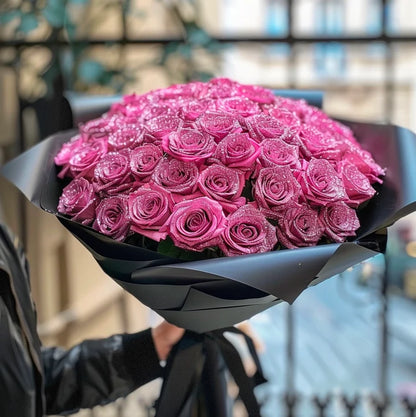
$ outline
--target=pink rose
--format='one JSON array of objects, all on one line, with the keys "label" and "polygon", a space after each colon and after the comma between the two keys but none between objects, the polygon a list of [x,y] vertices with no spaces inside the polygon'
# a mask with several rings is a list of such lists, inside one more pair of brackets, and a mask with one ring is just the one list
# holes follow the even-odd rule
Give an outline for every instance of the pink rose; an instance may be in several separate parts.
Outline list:
[{"label": "pink rose", "polygon": [[275,166],[261,169],[254,185],[254,198],[260,208],[266,209],[265,213],[266,217],[276,218],[278,212],[284,210],[290,205],[296,204],[304,197],[300,186],[289,167],[283,166]]},{"label": "pink rose", "polygon": [[146,95],[138,95],[134,93],[132,94],[124,95],[121,102],[117,102],[112,104],[107,114],[111,117],[115,115],[118,116],[138,116],[146,106],[150,104],[148,99]]},{"label": "pink rose", "polygon": [[119,150],[127,148],[133,148],[139,146],[143,141],[144,134],[142,129],[137,126],[135,127],[125,127],[115,130],[108,135],[108,141],[109,147],[113,150]]},{"label": "pink rose", "polygon": [[231,97],[223,99],[217,101],[217,109],[225,112],[238,115],[241,117],[246,117],[251,116],[257,114],[261,112],[261,110],[258,104],[244,97]]},{"label": "pink rose", "polygon": [[80,135],[76,135],[70,139],[70,141],[63,144],[60,150],[54,159],[55,164],[63,167],[58,175],[59,178],[63,178],[69,173],[70,167],[69,162],[74,153],[84,144]]},{"label": "pink rose", "polygon": [[118,115],[117,116],[135,117],[139,117],[144,109],[151,104],[148,99],[146,95],[139,96],[135,94],[131,94],[123,97],[122,102],[118,102],[113,104],[107,114],[110,116]]},{"label": "pink rose", "polygon": [[291,145],[279,139],[268,139],[261,142],[260,148],[261,150],[259,159],[263,167],[270,167],[278,165],[283,166],[288,166],[294,169],[300,168],[300,164],[299,147],[295,145]]},{"label": "pink rose", "polygon": [[213,157],[230,168],[237,168],[246,171],[252,169],[255,162],[260,153],[260,148],[259,144],[252,140],[247,133],[238,133],[236,134],[228,135],[218,144]]},{"label": "pink rose", "polygon": [[380,176],[385,175],[385,171],[375,162],[370,153],[362,149],[357,147],[353,148],[346,152],[343,158],[343,160],[352,164],[356,166],[360,172],[362,172],[369,179],[371,184],[375,182],[382,182]]},{"label": "pink rose", "polygon": [[321,208],[319,215],[321,222],[324,227],[324,233],[331,239],[336,242],[341,242],[345,241],[346,237],[355,235],[355,231],[361,226],[355,210],[343,202],[337,202]]},{"label": "pink rose", "polygon": [[258,86],[250,85],[242,85],[240,84],[237,88],[237,94],[246,97],[251,100],[261,104],[269,104],[274,103],[276,99],[272,91],[266,89]]},{"label": "pink rose", "polygon": [[245,119],[245,122],[250,133],[250,136],[258,142],[268,138],[283,138],[288,128],[289,127],[285,125],[277,119],[267,114],[262,113],[257,115],[251,116]]},{"label": "pink rose", "polygon": [[79,222],[85,225],[91,224],[95,217],[95,209],[97,201],[92,184],[83,178],[79,178],[73,180],[64,188],[60,197],[57,209],[58,212],[69,216],[75,221]]},{"label": "pink rose", "polygon": [[79,126],[80,133],[82,137],[87,139],[94,136],[99,137],[105,136],[111,131],[114,118],[112,117],[101,117],[89,121]]},{"label": "pink rose", "polygon": [[299,135],[305,146],[315,158],[322,158],[337,161],[341,160],[342,156],[349,145],[344,141],[340,140],[339,136],[331,134],[323,133],[320,130],[313,126],[303,125],[300,130]]},{"label": "pink rose", "polygon": [[129,213],[127,199],[125,196],[110,196],[112,197],[105,198],[99,203],[96,209],[96,217],[93,228],[101,233],[110,237],[118,241],[123,241],[127,236],[129,231],[130,225]]},{"label": "pink rose", "polygon": [[324,206],[335,201],[346,200],[348,199],[343,182],[329,161],[322,159],[317,159],[313,158],[308,162],[304,161],[306,169],[297,178],[302,187],[303,193],[310,203],[315,205]]},{"label": "pink rose", "polygon": [[237,93],[237,83],[229,79],[225,78],[216,78],[211,80],[207,84],[207,90],[204,96],[215,99],[230,97]]},{"label": "pink rose", "polygon": [[281,140],[290,145],[295,146],[299,148],[299,154],[301,159],[305,159],[309,160],[312,156],[312,154],[308,148],[299,134],[300,128],[299,126],[290,126],[281,137]]},{"label": "pink rose", "polygon": [[159,116],[167,116],[171,115],[174,116],[174,111],[169,106],[160,104],[161,103],[152,103],[145,107],[142,111],[139,116],[139,122],[144,123]]},{"label": "pink rose", "polygon": [[170,215],[173,204],[170,193],[155,184],[146,184],[128,196],[128,201],[129,213],[131,221],[131,230],[154,240],[159,241],[166,238],[168,232],[160,232],[159,229],[163,226]]},{"label": "pink rose", "polygon": [[163,137],[162,142],[162,146],[164,151],[177,159],[187,162],[193,162],[200,163],[212,155],[215,149],[216,145],[213,137],[203,132],[201,132],[195,129],[182,129],[175,132],[173,132]]},{"label": "pink rose", "polygon": [[174,115],[170,114],[166,114],[154,118],[147,121],[145,126],[148,133],[151,137],[157,140],[161,140],[163,136],[165,136],[172,132],[177,131],[181,126],[183,122],[180,118]]},{"label": "pink rose", "polygon": [[197,97],[201,91],[201,90],[206,88],[205,84],[201,82],[193,82],[185,84],[176,84],[164,89],[158,91],[158,96],[164,100],[174,100],[188,98]]},{"label": "pink rose", "polygon": [[199,171],[195,163],[191,162],[186,162],[174,159],[162,159],[155,169],[151,179],[160,186],[173,193],[184,194],[191,194],[196,191]]},{"label": "pink rose", "polygon": [[307,205],[304,204],[299,206],[291,206],[285,211],[285,215],[280,217],[277,229],[277,235],[281,244],[290,249],[307,246],[312,246],[317,244],[323,235],[324,229],[319,218],[318,212]]},{"label": "pink rose", "polygon": [[241,132],[241,127],[234,116],[223,112],[215,111],[207,111],[198,121],[199,125],[201,129],[210,135],[214,136],[217,142],[219,141],[229,134],[234,133]]},{"label": "pink rose", "polygon": [[184,103],[178,112],[179,116],[187,122],[192,122],[196,120],[206,112],[208,108],[208,100],[200,99],[202,100],[192,100],[188,102]]},{"label": "pink rose", "polygon": [[145,144],[132,150],[130,156],[130,168],[133,175],[140,181],[146,182],[151,178],[149,178],[153,173],[158,163],[161,161],[163,154],[162,150],[159,147],[152,144]]},{"label": "pink rose", "polygon": [[245,182],[243,173],[237,171],[218,164],[213,164],[202,171],[198,180],[198,187],[203,194],[220,203],[226,212],[232,212],[245,203],[246,199],[241,195]]},{"label": "pink rose", "polygon": [[280,122],[284,125],[288,127],[296,127],[300,126],[301,121],[300,120],[295,113],[295,112],[289,110],[285,108],[273,106],[269,111],[270,116],[277,119]]},{"label": "pink rose", "polygon": [[342,162],[340,165],[341,177],[343,181],[346,192],[349,198],[348,202],[347,202],[350,207],[358,207],[362,203],[370,199],[374,195],[376,191],[371,185],[369,179],[362,173],[359,170],[356,166],[346,162]]},{"label": "pink rose", "polygon": [[80,147],[76,149],[69,160],[69,164],[71,175],[75,178],[83,177],[89,179],[93,177],[95,167],[98,162],[107,152],[107,141],[103,139],[101,140],[96,140],[91,143],[85,143]]},{"label": "pink rose", "polygon": [[276,229],[269,223],[261,212],[252,206],[244,206],[228,216],[227,221],[227,225],[222,235],[222,240],[218,246],[223,251],[226,256],[232,256],[248,254],[261,253],[271,251],[277,242]]},{"label": "pink rose", "polygon": [[134,179],[130,170],[130,157],[129,152],[123,151],[118,152],[111,152],[103,156],[101,160],[97,164],[94,169],[93,184],[95,191],[100,195],[112,195],[125,192],[132,188]]},{"label": "pink rose", "polygon": [[176,246],[182,248],[194,251],[203,251],[205,248],[217,246],[220,241],[220,236],[224,229],[226,224],[226,220],[221,205],[217,202],[212,200],[207,197],[202,197],[192,200],[183,201],[175,205],[171,216],[166,224],[161,230],[162,232],[167,231]]},{"label": "pink rose", "polygon": [[329,117],[323,112],[319,111],[320,115],[315,122],[315,119],[313,124],[319,128],[322,132],[327,133],[341,137],[341,140],[345,141],[348,145],[348,142],[356,142],[356,141],[350,128],[334,120]]}]

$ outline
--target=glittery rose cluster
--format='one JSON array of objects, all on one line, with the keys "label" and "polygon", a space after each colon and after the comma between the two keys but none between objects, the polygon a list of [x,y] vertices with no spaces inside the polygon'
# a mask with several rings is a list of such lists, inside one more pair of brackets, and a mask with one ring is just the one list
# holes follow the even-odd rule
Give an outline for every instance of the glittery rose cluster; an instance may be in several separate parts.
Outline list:
[{"label": "glittery rose cluster", "polygon": [[157,242],[170,239],[177,248],[201,252],[208,248],[219,255],[229,256],[267,252],[281,247],[294,248],[331,241],[340,242],[355,234],[360,225],[356,209],[375,194],[374,183],[380,181],[385,172],[358,143],[351,130],[304,101],[277,97],[270,90],[221,78],[206,83],[198,82],[173,86],[140,95],[127,95],[101,117],[81,125],[78,134],[62,146],[55,158],[56,165],[60,167],[59,177],[67,181],[59,201],[58,212],[119,241],[124,241],[137,234]]}]

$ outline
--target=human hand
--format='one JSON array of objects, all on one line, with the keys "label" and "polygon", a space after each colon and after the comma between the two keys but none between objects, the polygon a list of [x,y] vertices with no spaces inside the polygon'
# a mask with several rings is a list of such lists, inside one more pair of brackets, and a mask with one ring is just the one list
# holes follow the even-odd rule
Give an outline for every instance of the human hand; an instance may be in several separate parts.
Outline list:
[{"label": "human hand", "polygon": [[160,361],[164,361],[166,360],[172,348],[182,337],[185,331],[185,330],[169,323],[166,321],[164,321],[152,329],[151,332],[156,351]]}]

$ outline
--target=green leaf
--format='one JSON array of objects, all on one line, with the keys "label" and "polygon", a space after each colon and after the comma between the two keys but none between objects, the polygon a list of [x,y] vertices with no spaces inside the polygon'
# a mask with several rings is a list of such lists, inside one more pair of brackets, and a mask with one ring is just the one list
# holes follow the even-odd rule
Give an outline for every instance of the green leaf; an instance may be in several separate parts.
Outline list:
[{"label": "green leaf", "polygon": [[6,11],[0,12],[0,24],[5,25],[17,18],[21,15],[21,12],[18,10],[8,10],[10,11]]},{"label": "green leaf", "polygon": [[42,14],[48,22],[52,27],[59,28],[63,26],[65,21],[65,15],[66,11],[64,2],[60,0],[48,0],[47,4],[42,11]]},{"label": "green leaf", "polygon": [[78,75],[83,82],[88,83],[95,83],[99,82],[101,78],[106,71],[103,65],[99,62],[92,60],[85,60],[80,63],[78,70]]},{"label": "green leaf", "polygon": [[180,249],[175,246],[172,240],[168,237],[166,239],[159,242],[157,251],[162,254],[170,257],[177,258],[179,258],[178,257],[180,253]]},{"label": "green leaf", "polygon": [[29,13],[22,13],[21,16],[21,20],[19,25],[16,30],[19,32],[22,32],[26,34],[37,28],[39,23],[37,18],[35,14]]},{"label": "green leaf", "polygon": [[246,198],[248,199],[246,200],[252,200],[253,198],[253,184],[251,180],[249,179],[250,180],[246,180],[245,185],[243,189],[242,196]]},{"label": "green leaf", "polygon": [[69,3],[79,5],[84,5],[88,4],[90,0],[69,0]]}]

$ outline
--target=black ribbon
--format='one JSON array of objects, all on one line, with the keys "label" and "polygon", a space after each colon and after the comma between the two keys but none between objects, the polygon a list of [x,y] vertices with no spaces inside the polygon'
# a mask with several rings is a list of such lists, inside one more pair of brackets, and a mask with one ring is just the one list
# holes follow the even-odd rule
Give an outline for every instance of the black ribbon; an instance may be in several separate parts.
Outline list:
[{"label": "black ribbon", "polygon": [[[203,334],[198,334],[188,331],[172,351],[165,368],[165,376],[160,396],[156,404],[156,417],[190,417],[195,408],[200,409],[197,415],[207,417],[227,417],[229,406],[227,399],[227,391],[225,369],[229,371],[239,389],[239,396],[247,410],[249,417],[261,417],[260,408],[254,393],[255,386],[266,382],[257,353],[251,338],[237,328],[230,327]],[[254,376],[247,375],[241,358],[236,348],[225,336],[227,332],[243,336],[257,369]]]}]

